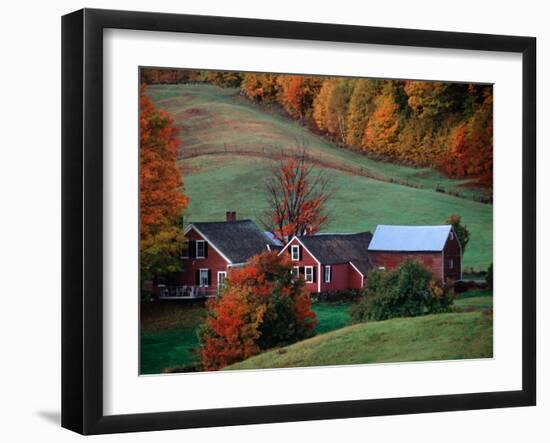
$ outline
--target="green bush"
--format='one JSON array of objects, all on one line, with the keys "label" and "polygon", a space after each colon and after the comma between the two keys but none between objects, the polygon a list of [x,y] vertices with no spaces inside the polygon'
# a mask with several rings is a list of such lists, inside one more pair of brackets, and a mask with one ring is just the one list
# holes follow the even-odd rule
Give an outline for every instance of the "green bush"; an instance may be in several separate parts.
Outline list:
[{"label": "green bush", "polygon": [[385,272],[376,270],[369,273],[365,294],[359,303],[350,308],[350,317],[354,323],[369,321],[384,320],[397,317],[410,317],[435,313],[450,312],[454,297],[453,294],[446,286],[435,281],[429,271],[419,264],[408,259],[392,272]]},{"label": "green bush", "polygon": [[362,289],[341,289],[343,290],[325,291],[318,293],[313,293],[311,296],[312,301],[315,303],[339,303],[356,302],[360,299],[363,294]]}]

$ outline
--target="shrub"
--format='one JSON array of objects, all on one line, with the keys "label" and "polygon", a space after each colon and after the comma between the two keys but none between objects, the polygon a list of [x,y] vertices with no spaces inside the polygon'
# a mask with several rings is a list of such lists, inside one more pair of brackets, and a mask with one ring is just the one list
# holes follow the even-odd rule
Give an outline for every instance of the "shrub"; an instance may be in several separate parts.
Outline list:
[{"label": "shrub", "polygon": [[206,321],[199,333],[201,344],[201,361],[205,370],[216,370],[233,363],[238,362],[269,348],[286,345],[303,339],[312,335],[316,324],[315,315],[311,310],[311,300],[308,293],[304,288],[304,279],[293,279],[291,272],[292,266],[288,256],[278,256],[276,252],[266,252],[252,258],[245,267],[233,269],[228,276],[225,290],[220,298],[211,300],[207,303],[208,313]]},{"label": "shrub", "polygon": [[449,312],[453,302],[453,294],[446,286],[435,281],[429,271],[414,261],[407,260],[392,272],[372,271],[369,275],[365,295],[360,302],[350,308],[350,315],[354,323],[375,320],[384,320],[397,317],[410,317],[433,313]]},{"label": "shrub", "polygon": [[311,295],[313,302],[326,303],[356,302],[360,299],[364,292],[360,289],[342,289],[344,290],[326,291]]}]

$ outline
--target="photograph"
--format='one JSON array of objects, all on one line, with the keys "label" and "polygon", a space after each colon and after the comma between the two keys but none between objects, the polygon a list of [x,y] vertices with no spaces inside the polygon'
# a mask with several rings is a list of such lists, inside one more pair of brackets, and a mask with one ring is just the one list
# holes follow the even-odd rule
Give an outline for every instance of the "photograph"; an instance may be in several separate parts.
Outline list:
[{"label": "photograph", "polygon": [[368,78],[278,73],[222,71],[166,67],[139,67],[139,86],[140,375],[229,370],[247,370],[493,358],[493,84],[422,80]]}]

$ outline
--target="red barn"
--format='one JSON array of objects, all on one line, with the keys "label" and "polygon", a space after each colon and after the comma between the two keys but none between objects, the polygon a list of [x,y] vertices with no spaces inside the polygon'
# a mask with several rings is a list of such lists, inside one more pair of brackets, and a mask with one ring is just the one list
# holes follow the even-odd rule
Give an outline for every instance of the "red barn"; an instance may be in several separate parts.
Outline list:
[{"label": "red barn", "polygon": [[408,226],[378,225],[368,249],[370,258],[374,266],[380,269],[390,271],[398,267],[404,260],[409,259],[415,260],[431,271],[435,278],[441,281],[456,280],[462,280],[462,252],[460,243],[452,226],[448,225],[438,226]]},{"label": "red barn", "polygon": [[348,289],[359,289],[364,286],[368,272],[372,267],[368,257],[368,247],[372,237],[370,232],[353,234],[320,234],[293,238],[280,252],[280,254],[288,254],[294,264],[293,272],[297,276],[303,276],[306,288],[311,292],[321,292]]},{"label": "red barn", "polygon": [[276,247],[274,242],[250,220],[236,220],[236,212],[227,212],[225,222],[200,222],[190,223],[184,231],[186,240],[186,245],[182,253],[182,270],[176,277],[175,284],[161,288],[161,298],[189,298],[216,295],[223,284],[230,268],[244,265],[250,258],[262,252]]}]

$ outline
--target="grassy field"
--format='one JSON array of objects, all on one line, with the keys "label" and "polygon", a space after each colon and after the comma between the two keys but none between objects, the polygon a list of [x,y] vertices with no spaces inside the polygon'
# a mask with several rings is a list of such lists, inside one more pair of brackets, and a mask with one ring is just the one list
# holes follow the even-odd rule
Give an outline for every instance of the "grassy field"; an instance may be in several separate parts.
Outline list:
[{"label": "grassy field", "polygon": [[451,212],[460,214],[471,232],[470,243],[464,257],[464,266],[484,270],[492,262],[492,205],[486,204],[434,191],[438,186],[474,197],[481,191],[464,186],[466,181],[448,179],[430,168],[415,168],[372,160],[362,155],[337,147],[277,112],[254,104],[239,96],[235,89],[223,89],[210,85],[160,85],[148,87],[148,93],[154,103],[173,114],[182,142],[179,164],[183,172],[186,191],[191,200],[187,213],[188,220],[211,221],[224,219],[226,210],[236,210],[239,218],[251,218],[257,222],[266,209],[265,198],[261,184],[272,161],[270,156],[289,146],[294,146],[296,140],[304,140],[312,157],[317,159],[315,165],[332,179],[335,189],[331,207],[332,217],[330,223],[324,228],[324,232],[354,232],[372,230],[379,224],[441,224]]},{"label": "grassy field", "polygon": [[[229,370],[297,367],[394,362],[443,360],[470,358],[491,358],[493,351],[492,316],[481,310],[482,303],[490,306],[492,297],[483,297],[485,301],[477,303],[477,308],[470,312],[441,314],[410,318],[401,318],[384,321],[353,325],[313,337],[290,346],[266,352],[225,368]],[[476,298],[468,298],[470,303]]]},{"label": "grassy field", "polygon": [[157,374],[173,370],[192,369],[198,364],[199,360],[196,351],[199,345],[197,329],[204,319],[206,312],[203,306],[189,306],[188,304],[164,302],[162,303],[146,303],[141,305],[140,374]]},{"label": "grassy field", "polygon": [[[185,369],[194,369],[199,362],[197,351],[199,346],[199,341],[197,335],[197,328],[202,322],[206,314],[205,308],[200,306],[190,306],[185,303],[164,303],[142,304],[142,324],[140,350],[141,364],[140,374],[158,374],[163,372],[178,371]],[[348,304],[319,304],[312,307],[317,317],[317,325],[316,332],[320,334],[349,325]]]},{"label": "grassy field", "polygon": [[[383,325],[389,322],[377,322],[367,325],[367,332],[357,333],[368,338],[368,344],[361,340],[342,356],[351,359],[351,353],[360,351],[359,359],[366,358],[365,363],[376,361],[397,361],[404,354],[403,361],[410,360],[458,358],[462,355],[478,356],[481,351],[490,352],[492,340],[492,326],[481,312],[492,307],[492,297],[489,289],[468,292],[454,302],[454,314],[442,314],[443,320],[436,316],[407,319],[391,320],[388,327]],[[197,370],[199,361],[197,351],[199,344],[196,330],[206,315],[205,307],[175,303],[142,304],[141,357],[141,374],[157,374],[165,372]],[[285,356],[284,363],[293,366],[298,356],[293,356],[292,351],[296,347],[300,355],[307,357],[302,366],[310,366],[310,355],[316,361],[323,357],[316,352],[324,352],[332,348],[324,342],[333,340],[333,331],[355,330],[356,326],[350,328],[349,303],[319,304],[312,306],[317,317],[316,338],[288,347],[290,355],[286,357],[287,349],[272,351],[254,358],[260,359],[262,364],[268,364],[266,358]],[[359,340],[355,332],[349,337],[340,337],[339,332],[334,346],[340,346],[342,342]],[[403,340],[403,344],[392,353],[381,349]],[[242,369],[256,363],[248,361],[235,366]],[[450,340],[456,340],[456,349],[452,349]],[[309,347],[308,342],[315,348],[304,352]],[[454,315],[466,315],[464,320]],[[364,353],[358,348],[366,346]],[[330,358],[341,358],[337,355]]]}]

